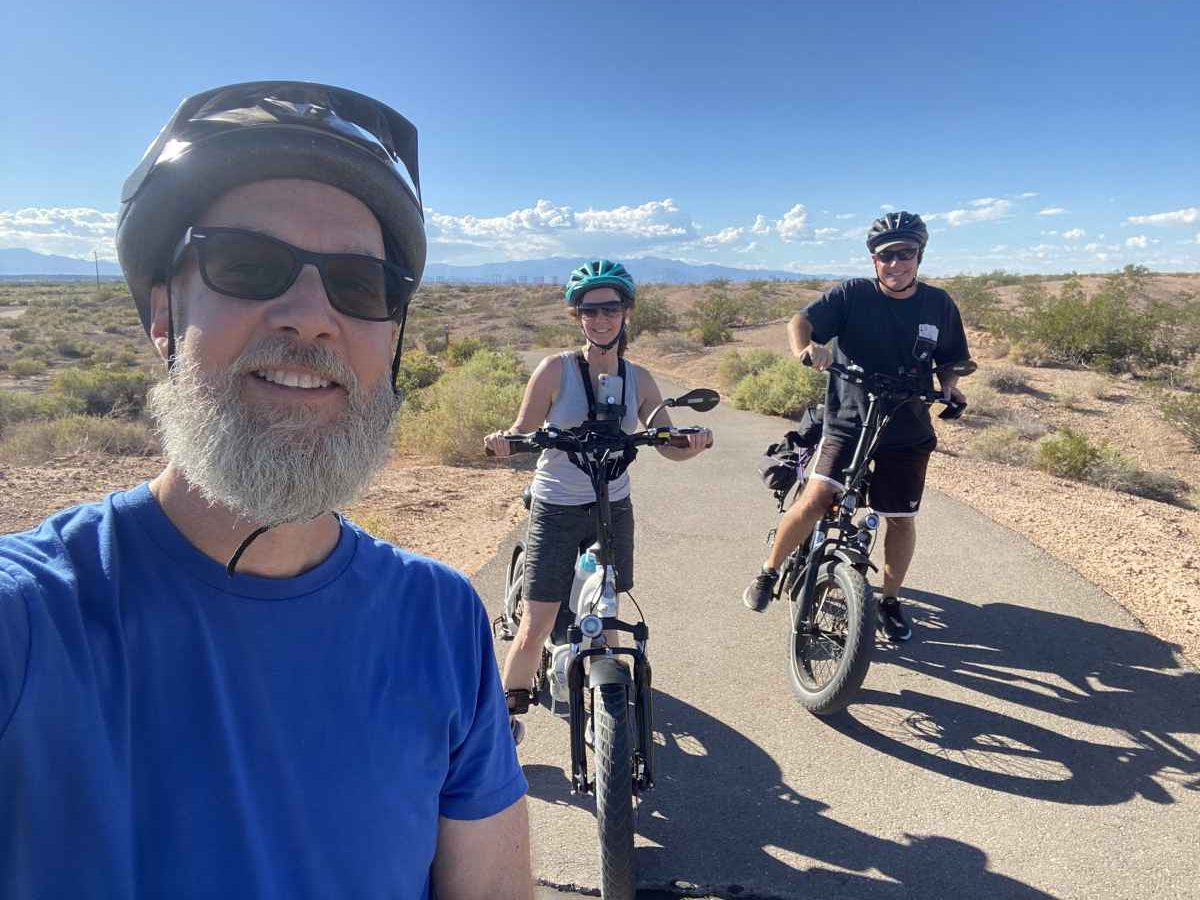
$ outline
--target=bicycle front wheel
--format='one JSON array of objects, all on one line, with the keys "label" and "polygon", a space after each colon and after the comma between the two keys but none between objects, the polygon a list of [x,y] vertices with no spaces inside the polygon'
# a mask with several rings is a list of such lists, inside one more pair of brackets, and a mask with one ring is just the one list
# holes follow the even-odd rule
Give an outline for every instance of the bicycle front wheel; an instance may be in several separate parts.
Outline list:
[{"label": "bicycle front wheel", "polygon": [[[845,563],[836,562],[819,573],[810,595],[794,597],[788,645],[789,667],[793,692],[802,706],[817,715],[830,715],[843,709],[861,686],[868,670],[873,649],[876,612],[871,589],[860,572]],[[803,582],[799,581],[794,589],[799,593],[803,592]]]},{"label": "bicycle front wheel", "polygon": [[599,840],[601,880],[601,896],[607,900],[633,900],[635,892],[633,799],[633,762],[627,688],[620,684],[603,684],[594,689],[593,700],[595,768],[595,786]]}]

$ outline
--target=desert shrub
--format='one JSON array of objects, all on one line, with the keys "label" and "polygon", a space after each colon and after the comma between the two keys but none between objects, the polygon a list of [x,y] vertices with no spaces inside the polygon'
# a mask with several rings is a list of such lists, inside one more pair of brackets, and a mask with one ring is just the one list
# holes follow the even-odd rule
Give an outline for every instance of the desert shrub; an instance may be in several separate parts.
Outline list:
[{"label": "desert shrub", "polygon": [[1036,440],[1048,434],[1051,430],[1050,426],[1033,415],[1019,410],[1009,410],[1003,418],[1004,423],[1017,431],[1022,438],[1028,440]]},{"label": "desert shrub", "polygon": [[982,374],[986,384],[997,391],[1003,393],[1019,393],[1027,391],[1030,386],[1029,376],[1018,368],[1014,366],[997,366],[997,367],[985,369]]},{"label": "desert shrub", "polygon": [[644,334],[654,334],[679,328],[678,317],[658,294],[651,292],[644,292],[637,299],[636,304],[628,318],[627,329],[630,341]]},{"label": "desert shrub", "polygon": [[445,352],[449,344],[449,330],[443,326],[427,327],[420,330],[417,335],[417,341],[423,349],[430,353],[436,354]]},{"label": "desert shrub", "polygon": [[436,357],[420,348],[414,348],[403,353],[396,381],[397,386],[407,395],[431,385],[441,376],[442,368]]},{"label": "desert shrub", "polygon": [[1160,409],[1167,421],[1176,427],[1188,440],[1195,450],[1200,450],[1200,394],[1191,394],[1183,396],[1167,397],[1161,402]]},{"label": "desert shrub", "polygon": [[689,336],[705,346],[714,346],[732,341],[732,333],[730,329],[715,319],[705,319],[698,322],[696,326],[689,332]]},{"label": "desert shrub", "polygon": [[1074,391],[1065,391],[1056,395],[1055,399],[1059,406],[1068,410],[1077,411],[1087,409],[1080,394]]},{"label": "desert shrub", "polygon": [[998,299],[987,277],[958,276],[947,281],[944,286],[958,306],[963,322],[969,326],[987,328],[993,325],[993,317],[998,305]]},{"label": "desert shrub", "polygon": [[749,410],[769,415],[786,416],[797,414],[807,407],[823,399],[825,392],[826,377],[794,359],[779,357],[773,364],[742,379],[732,393],[731,401],[736,408]]},{"label": "desert shrub", "polygon": [[1088,474],[1099,461],[1101,456],[1100,449],[1092,444],[1084,434],[1069,428],[1065,428],[1057,433],[1043,438],[1037,445],[1036,467],[1052,475],[1080,481],[1087,481]]},{"label": "desert shrub", "polygon": [[732,337],[730,329],[735,326],[754,324],[763,321],[766,315],[764,302],[758,294],[744,292],[736,295],[730,291],[729,282],[722,278],[706,284],[700,298],[694,301],[687,311],[687,316],[693,325],[692,331],[695,337],[707,346],[728,342]]},{"label": "desert shrub", "polygon": [[457,340],[451,341],[444,352],[445,359],[448,366],[454,367],[463,365],[480,351],[488,347],[488,343],[478,337],[468,336]]},{"label": "desert shrub", "polygon": [[54,337],[52,344],[53,350],[63,357],[69,359],[77,359],[90,357],[94,352],[94,348],[90,343],[72,335],[61,334]]},{"label": "desert shrub", "polygon": [[1109,379],[1101,375],[1097,374],[1089,377],[1083,382],[1083,390],[1085,395],[1093,399],[1103,401],[1111,399],[1111,383]]},{"label": "desert shrub", "polygon": [[81,412],[82,404],[57,395],[44,393],[36,394],[12,391],[0,391],[0,437],[13,426],[19,423],[34,420],[54,419]]},{"label": "desert shrub", "polygon": [[16,426],[0,442],[0,460],[10,464],[36,465],[51,459],[84,451],[98,452],[116,456],[143,456],[158,453],[158,445],[148,424],[141,421],[133,422],[104,417],[72,415],[52,420],[26,422]]},{"label": "desert shrub", "polygon": [[515,417],[522,397],[528,373],[519,357],[511,351],[498,351],[484,348],[478,350],[461,365],[448,371],[433,384],[419,392],[419,406],[402,408],[398,424],[398,443],[402,450],[448,462],[477,461],[483,459],[482,438],[489,432],[508,427]]},{"label": "desert shrub", "polygon": [[968,403],[967,414],[971,416],[978,416],[990,418],[1001,418],[1006,415],[1008,408],[996,390],[985,383],[974,384],[964,390]]},{"label": "desert shrub", "polygon": [[1022,288],[1021,299],[1026,308],[1025,315],[1007,325],[1022,338],[1043,345],[1055,360],[1084,365],[1106,370],[1114,370],[1130,361],[1149,363],[1160,362],[1166,349],[1168,323],[1164,306],[1150,302],[1145,295],[1146,270],[1128,265],[1124,271],[1108,277],[1099,291],[1089,299],[1079,278],[1070,278],[1055,296],[1050,296],[1039,285]]},{"label": "desert shrub", "polygon": [[969,446],[971,454],[985,460],[1021,467],[1027,467],[1032,457],[1032,448],[1023,438],[1018,429],[1010,425],[994,425],[986,428],[973,439]]},{"label": "desert shrub", "polygon": [[661,334],[654,338],[650,348],[655,352],[665,354],[696,354],[703,351],[703,345],[685,334]]},{"label": "desert shrub", "polygon": [[1029,367],[1044,367],[1053,361],[1053,354],[1045,345],[1037,341],[1026,339],[1022,339],[1013,342],[1010,347],[1008,357],[1016,364]]},{"label": "desert shrub", "polygon": [[104,367],[76,367],[58,371],[52,381],[50,391],[63,397],[82,403],[83,412],[90,416],[118,415],[128,418],[137,418],[144,408],[146,395],[153,378],[142,369],[116,369]]},{"label": "desert shrub", "polygon": [[27,377],[44,373],[47,369],[47,363],[41,359],[25,357],[27,358],[17,358],[8,364],[8,370],[11,375],[16,378],[20,378]]},{"label": "desert shrub", "polygon": [[575,345],[579,339],[578,327],[564,322],[554,324],[541,326],[536,329],[532,338],[534,346],[554,348],[559,347],[567,347]]},{"label": "desert shrub", "polygon": [[762,348],[755,348],[747,351],[730,350],[723,354],[718,365],[718,380],[722,390],[728,393],[733,391],[744,378],[769,367],[782,357],[778,354]]}]

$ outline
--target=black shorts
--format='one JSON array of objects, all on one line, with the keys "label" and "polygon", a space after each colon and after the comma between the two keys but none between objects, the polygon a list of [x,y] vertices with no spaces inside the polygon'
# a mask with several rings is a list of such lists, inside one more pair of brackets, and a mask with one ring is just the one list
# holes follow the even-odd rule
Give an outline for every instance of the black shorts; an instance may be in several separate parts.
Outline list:
[{"label": "black shorts", "polygon": [[[586,547],[596,540],[594,524],[594,504],[573,506],[551,504],[534,498],[531,504],[525,556],[525,596],[531,600],[558,603],[569,598],[574,577],[575,564],[581,546]],[[610,503],[614,560],[617,569],[616,587],[619,592],[633,587],[634,519],[631,498],[627,498]]]},{"label": "black shorts", "polygon": [[[927,441],[913,447],[888,447],[877,449],[867,502],[872,510],[884,517],[911,517],[918,513],[922,496],[929,457],[936,446],[936,436]],[[844,470],[850,464],[856,444],[856,439],[847,439],[826,432],[818,447],[817,457],[812,477],[844,488]]]}]

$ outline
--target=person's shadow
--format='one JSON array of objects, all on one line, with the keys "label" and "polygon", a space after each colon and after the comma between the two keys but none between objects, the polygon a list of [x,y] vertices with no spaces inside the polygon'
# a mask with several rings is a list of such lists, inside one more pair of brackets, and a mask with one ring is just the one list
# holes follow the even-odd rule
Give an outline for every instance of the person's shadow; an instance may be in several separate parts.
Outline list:
[{"label": "person's shadow", "polygon": [[[800,795],[784,782],[779,766],[762,749],[734,729],[671,695],[655,692],[655,729],[661,741],[656,748],[656,787],[642,796],[637,814],[637,832],[655,846],[637,848],[639,896],[794,897],[851,897],[867,900],[945,897],[1044,898],[1050,895],[989,869],[987,857],[981,848],[941,835],[907,835],[903,841],[888,841],[832,819],[827,805]],[[563,768],[538,765],[525,767],[531,795],[544,801],[594,809],[594,796],[572,796]]]},{"label": "person's shadow", "polygon": [[1144,632],[1114,627],[1030,607],[1004,603],[975,605],[927,591],[905,590],[914,623],[912,643],[877,652],[876,663],[885,661],[1035,711],[1032,717],[1049,723],[1046,713],[1120,733],[1115,743],[1089,741],[989,709],[915,690],[903,690],[897,695],[863,689],[844,715],[830,719],[830,724],[846,735],[880,751],[948,777],[1008,793],[1067,804],[1103,805],[1121,803],[1136,796],[1167,805],[1175,800],[1167,785],[1187,790],[1200,790],[1200,753],[1181,738],[1200,733],[1200,672],[1179,666],[1171,646]]}]

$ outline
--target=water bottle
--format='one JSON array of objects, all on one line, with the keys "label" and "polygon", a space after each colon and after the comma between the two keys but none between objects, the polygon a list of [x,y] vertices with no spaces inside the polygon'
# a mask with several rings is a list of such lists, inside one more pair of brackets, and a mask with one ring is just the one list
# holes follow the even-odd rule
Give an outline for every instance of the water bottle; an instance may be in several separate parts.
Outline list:
[{"label": "water bottle", "polygon": [[578,616],[580,607],[580,597],[586,596],[585,591],[588,585],[588,581],[596,574],[598,566],[597,557],[592,547],[578,557],[575,568],[569,603],[571,611]]}]

